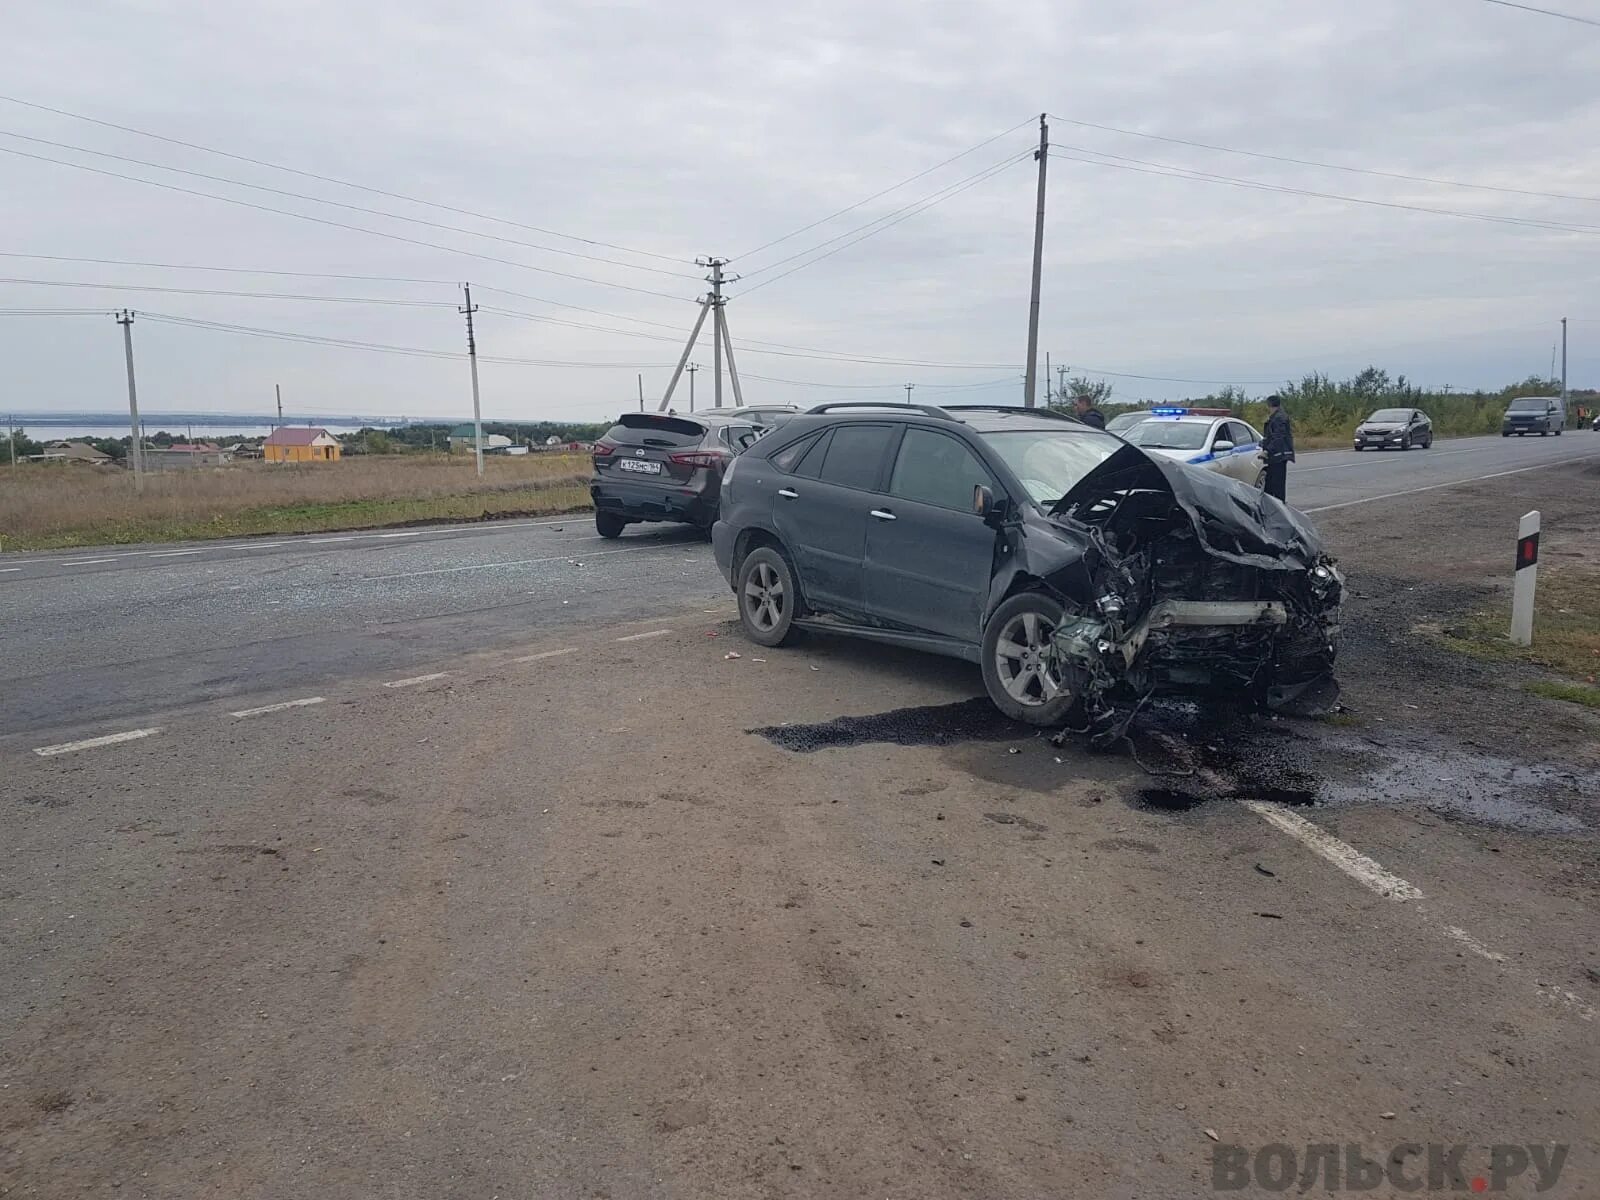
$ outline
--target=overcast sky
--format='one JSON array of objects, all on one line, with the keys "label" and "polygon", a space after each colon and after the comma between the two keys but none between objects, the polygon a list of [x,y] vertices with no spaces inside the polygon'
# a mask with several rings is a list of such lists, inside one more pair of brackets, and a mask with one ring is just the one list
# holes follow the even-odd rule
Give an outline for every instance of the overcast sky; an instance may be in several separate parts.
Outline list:
[{"label": "overcast sky", "polygon": [[[814,402],[917,383],[921,399],[1018,400],[1026,335],[1038,113],[1049,110],[1053,145],[1269,184],[1400,204],[1590,227],[1571,231],[1385,208],[1051,158],[1040,349],[1073,370],[1239,382],[1258,393],[1311,369],[1346,375],[1372,362],[1428,385],[1495,386],[1548,368],[1560,316],[1572,317],[1572,386],[1599,383],[1600,29],[1476,0],[1082,0],[755,4],[360,1],[249,4],[89,0],[8,6],[0,91],[13,98],[513,222],[497,223],[298,176],[0,100],[0,146],[395,235],[387,238],[18,156],[0,154],[0,250],[22,254],[440,280],[399,284],[0,258],[5,278],[427,301],[436,308],[0,284],[0,308],[112,308],[456,354],[465,346],[456,280],[474,283],[481,355],[601,366],[481,365],[485,416],[597,419],[635,402],[635,374],[659,397],[704,290],[695,255],[731,257],[728,314],[748,401]],[[291,410],[328,413],[470,415],[467,363],[266,339],[140,317],[135,326],[141,403],[152,410],[264,411],[278,382]],[[126,401],[120,332],[109,315],[0,316],[0,410],[116,409]],[[1347,166],[1579,197],[1570,200],[1414,182],[1220,153],[1068,124],[1067,119]],[[131,164],[14,136],[18,134],[473,231],[447,230]],[[767,250],[751,251],[1014,127],[971,154]],[[1169,398],[1208,386],[1118,377],[1117,398]],[[853,245],[831,240],[945,190],[947,198]],[[489,307],[652,335],[634,337],[488,312]],[[711,346],[697,348],[699,401],[709,401]],[[781,279],[796,251],[840,251]],[[1597,0],[1547,0],[1563,10],[1600,19]],[[828,357],[785,357],[751,341],[819,349]],[[953,187],[1015,155],[1015,164],[958,192]],[[873,356],[929,365],[889,366],[838,360]]]}]

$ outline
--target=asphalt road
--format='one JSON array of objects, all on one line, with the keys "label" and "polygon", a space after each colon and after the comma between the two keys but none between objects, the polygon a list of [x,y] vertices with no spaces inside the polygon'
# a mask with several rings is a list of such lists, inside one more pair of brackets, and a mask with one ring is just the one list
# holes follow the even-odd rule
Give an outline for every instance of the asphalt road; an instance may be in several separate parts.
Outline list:
[{"label": "asphalt road", "polygon": [[[93,726],[147,712],[216,700],[299,692],[353,676],[422,670],[472,652],[512,648],[560,631],[639,619],[728,596],[706,546],[685,529],[637,525],[616,543],[599,539],[585,514],[565,519],[100,549],[0,556],[0,623],[6,647],[0,663],[0,736]],[[1442,441],[1426,452],[1307,452],[1290,474],[1290,501],[1311,514],[1380,501],[1402,514],[1411,496],[1465,482],[1600,454],[1600,436],[1579,431],[1568,437],[1526,440],[1495,437]]]},{"label": "asphalt road", "polygon": [[[1360,581],[1346,650],[1352,713],[1321,723],[1254,717],[1182,743],[1256,754],[1182,770],[1171,740],[1141,733],[1142,759],[996,722],[969,664],[820,636],[766,652],[743,640],[704,545],[667,530],[600,545],[583,520],[0,559],[5,650],[0,770],[0,1195],[22,1197],[736,1200],[1133,1198],[1213,1195],[1220,1153],[1274,1169],[1239,1194],[1350,1190],[1385,1196],[1425,1188],[1433,1156],[1462,1170],[1441,1194],[1592,1196],[1600,1179],[1600,807],[1600,727],[1589,710],[1527,696],[1511,672],[1415,644],[1414,623],[1502,563],[1502,517],[1544,507],[1551,562],[1593,562],[1592,469],[1552,466],[1600,443],[1569,438],[1357,458],[1307,455],[1292,483]],[[1518,1146],[1524,1162],[1496,1179],[1491,1144]],[[1315,807],[1278,802],[1311,776]]]}]

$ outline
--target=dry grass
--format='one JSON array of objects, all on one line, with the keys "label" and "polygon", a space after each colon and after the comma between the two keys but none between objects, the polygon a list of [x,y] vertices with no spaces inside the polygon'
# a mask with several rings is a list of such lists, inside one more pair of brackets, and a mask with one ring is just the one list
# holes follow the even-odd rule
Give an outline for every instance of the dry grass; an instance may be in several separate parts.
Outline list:
[{"label": "dry grass", "polygon": [[1574,682],[1570,684],[1529,685],[1535,693],[1592,705],[1594,701],[1578,697],[1591,695],[1600,672],[1600,574],[1583,568],[1541,563],[1537,582],[1533,646],[1517,647],[1508,640],[1509,599],[1495,610],[1480,610],[1444,632],[1445,644],[1488,660],[1528,662],[1548,669]]},{"label": "dry grass", "polygon": [[129,472],[69,466],[37,466],[0,470],[0,549],[11,550],[373,527],[426,521],[565,511],[587,504],[588,459],[585,455],[569,454],[486,458],[484,479],[477,479],[470,456],[429,455],[357,457],[330,464],[236,463],[227,467],[150,474],[140,494]]}]

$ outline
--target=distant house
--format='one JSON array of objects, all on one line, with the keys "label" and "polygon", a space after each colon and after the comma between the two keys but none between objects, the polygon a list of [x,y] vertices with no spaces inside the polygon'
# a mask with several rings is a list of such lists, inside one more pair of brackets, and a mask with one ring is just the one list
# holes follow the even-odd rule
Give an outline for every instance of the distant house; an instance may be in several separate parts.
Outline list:
[{"label": "distant house", "polygon": [[111,456],[86,443],[65,441],[58,441],[46,444],[42,458],[47,461],[64,461],[99,466],[113,465],[115,461]]},{"label": "distant house", "polygon": [[[449,435],[450,448],[453,453],[460,451],[470,452],[474,450],[475,430],[473,424],[464,424],[452,428]],[[482,447],[485,452],[501,450],[513,444],[511,439],[503,435],[485,434],[483,438]]]},{"label": "distant house", "polygon": [[338,461],[341,456],[341,444],[323,428],[283,426],[277,429],[264,440],[262,447],[264,458],[270,462],[309,462]]},{"label": "distant house", "polygon": [[152,470],[179,470],[226,465],[231,459],[231,455],[213,443],[173,443],[168,446],[146,446],[142,452],[145,466]]}]

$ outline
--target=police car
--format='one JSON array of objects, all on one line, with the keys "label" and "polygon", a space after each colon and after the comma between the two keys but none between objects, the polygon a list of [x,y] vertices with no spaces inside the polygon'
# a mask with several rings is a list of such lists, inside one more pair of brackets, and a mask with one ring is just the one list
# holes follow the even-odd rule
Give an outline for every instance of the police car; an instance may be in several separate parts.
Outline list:
[{"label": "police car", "polygon": [[1261,436],[1253,427],[1220,409],[1212,410],[1167,407],[1151,409],[1147,418],[1120,433],[1124,439],[1148,452],[1162,455],[1195,466],[1225,474],[1258,488],[1264,486],[1266,461],[1261,446]]}]

